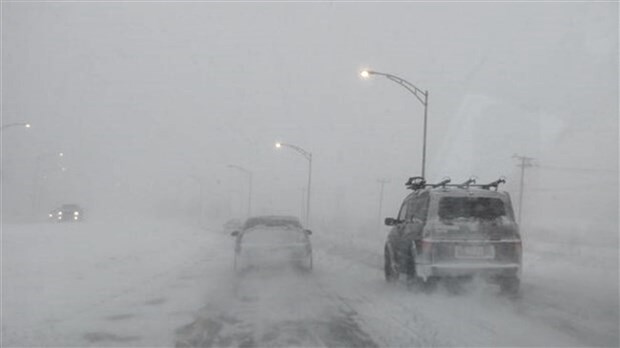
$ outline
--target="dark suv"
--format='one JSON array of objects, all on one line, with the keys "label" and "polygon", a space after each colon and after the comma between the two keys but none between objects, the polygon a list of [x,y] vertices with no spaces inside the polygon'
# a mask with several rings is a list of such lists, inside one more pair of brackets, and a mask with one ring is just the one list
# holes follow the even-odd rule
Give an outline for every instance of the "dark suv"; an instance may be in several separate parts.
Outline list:
[{"label": "dark suv", "polygon": [[502,291],[512,293],[518,292],[520,281],[522,245],[519,232],[508,193],[497,190],[499,184],[506,182],[502,179],[486,185],[478,185],[471,179],[460,185],[451,185],[449,178],[437,184],[427,184],[422,177],[413,177],[407,183],[408,188],[414,190],[404,200],[396,219],[387,217],[384,224],[393,226],[388,236],[384,251],[385,259],[385,277],[388,282],[397,281],[401,273],[405,275],[410,283],[432,285],[440,278],[458,279],[480,276],[501,286]]}]

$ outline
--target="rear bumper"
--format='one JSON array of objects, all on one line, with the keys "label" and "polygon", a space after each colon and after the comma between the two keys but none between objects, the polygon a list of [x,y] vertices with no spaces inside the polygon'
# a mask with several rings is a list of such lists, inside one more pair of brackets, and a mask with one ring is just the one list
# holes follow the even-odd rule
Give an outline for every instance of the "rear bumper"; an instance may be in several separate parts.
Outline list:
[{"label": "rear bumper", "polygon": [[250,248],[243,248],[239,253],[240,257],[257,261],[269,261],[271,260],[276,261],[289,260],[287,261],[305,260],[311,256],[312,252],[305,248],[279,249],[272,249]]},{"label": "rear bumper", "polygon": [[511,263],[495,264],[491,263],[487,264],[473,263],[442,263],[440,264],[430,264],[426,265],[420,264],[416,265],[417,274],[424,279],[431,277],[450,277],[473,276],[479,276],[487,278],[519,277],[521,272],[521,265],[518,263]]}]

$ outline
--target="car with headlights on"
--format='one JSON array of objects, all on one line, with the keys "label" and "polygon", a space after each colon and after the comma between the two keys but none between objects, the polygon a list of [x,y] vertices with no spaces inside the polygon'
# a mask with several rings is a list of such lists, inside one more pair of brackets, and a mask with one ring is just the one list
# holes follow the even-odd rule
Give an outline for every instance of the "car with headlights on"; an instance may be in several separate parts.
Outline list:
[{"label": "car with headlights on", "polygon": [[83,214],[83,209],[79,205],[75,204],[64,204],[58,208],[53,210],[48,214],[48,218],[53,221],[60,222],[77,222],[82,221],[84,217]]},{"label": "car with headlights on", "polygon": [[234,252],[234,268],[239,271],[263,266],[289,265],[310,271],[313,267],[312,247],[310,239],[311,231],[303,228],[298,218],[291,216],[259,216],[248,218],[240,230],[235,230],[230,234],[235,237]]},{"label": "car with headlights on", "polygon": [[502,179],[485,185],[476,185],[475,180],[471,179],[461,184],[449,184],[449,178],[437,184],[427,184],[422,177],[413,177],[407,183],[408,188],[414,190],[404,200],[396,218],[386,218],[385,224],[392,227],[384,247],[384,269],[386,281],[391,282],[398,280],[400,274],[404,274],[411,284],[433,285],[439,279],[455,280],[479,277],[500,285],[503,292],[515,293],[519,290],[522,260],[522,241],[515,218],[509,193],[497,190],[499,184],[506,182]]}]

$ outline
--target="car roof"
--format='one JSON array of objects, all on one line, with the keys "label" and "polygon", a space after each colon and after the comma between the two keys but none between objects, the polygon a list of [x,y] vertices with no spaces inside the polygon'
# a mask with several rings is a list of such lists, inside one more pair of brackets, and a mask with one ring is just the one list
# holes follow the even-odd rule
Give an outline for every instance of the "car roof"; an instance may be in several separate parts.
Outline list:
[{"label": "car roof", "polygon": [[282,215],[266,215],[264,216],[256,216],[248,218],[247,221],[259,220],[272,221],[284,221],[299,222],[298,218],[294,216]]}]

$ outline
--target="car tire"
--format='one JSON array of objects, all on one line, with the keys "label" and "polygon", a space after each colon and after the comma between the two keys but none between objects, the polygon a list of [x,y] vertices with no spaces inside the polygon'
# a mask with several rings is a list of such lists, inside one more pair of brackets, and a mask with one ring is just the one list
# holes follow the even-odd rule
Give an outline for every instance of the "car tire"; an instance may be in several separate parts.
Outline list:
[{"label": "car tire", "polygon": [[407,277],[407,282],[416,284],[422,282],[422,279],[418,278],[417,276],[415,260],[415,255],[412,253],[410,253],[404,257],[405,261],[405,270]]},{"label": "car tire", "polygon": [[431,293],[435,291],[436,291],[438,285],[439,279],[440,278],[434,277],[428,277],[424,283],[424,291],[427,293]]},{"label": "car tire", "polygon": [[443,279],[442,284],[449,294],[454,295],[458,295],[463,293],[464,292],[464,288],[465,278],[457,276],[453,277],[447,277]]},{"label": "car tire", "polygon": [[393,258],[387,245],[386,244],[384,251],[384,268],[385,278],[388,283],[393,283],[399,280],[399,272],[397,268],[392,263]]},{"label": "car tire", "polygon": [[520,278],[516,277],[509,277],[502,279],[500,282],[500,288],[502,293],[509,295],[516,295],[519,293],[520,285]]}]

